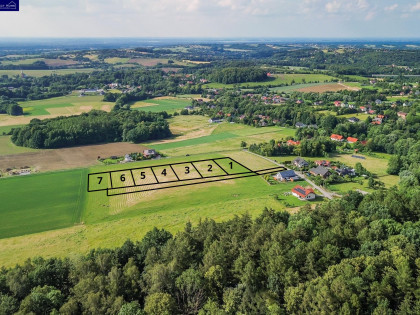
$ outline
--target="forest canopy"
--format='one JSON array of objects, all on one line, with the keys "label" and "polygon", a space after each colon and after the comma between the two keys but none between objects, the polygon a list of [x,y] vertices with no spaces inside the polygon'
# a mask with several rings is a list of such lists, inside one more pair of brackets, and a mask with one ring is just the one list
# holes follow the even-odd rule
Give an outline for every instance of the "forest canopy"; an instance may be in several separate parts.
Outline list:
[{"label": "forest canopy", "polygon": [[184,230],[175,235],[155,228],[147,233],[140,242],[126,241],[121,247],[114,249],[97,249],[80,258],[50,259],[36,258],[12,269],[0,269],[0,314],[11,314],[15,312],[42,314],[82,314],[304,314],[418,314],[420,307],[418,286],[420,237],[419,214],[420,191],[418,186],[402,190],[379,191],[364,197],[356,192],[351,192],[343,198],[320,205],[314,210],[305,207],[295,214],[266,209],[254,221],[248,214],[220,223],[207,219],[194,227],[187,223]]},{"label": "forest canopy", "polygon": [[140,142],[152,139],[159,139],[167,137],[171,135],[168,124],[165,120],[168,116],[166,112],[156,113],[137,111],[114,111],[110,113],[94,110],[88,113],[84,113],[79,116],[61,117],[43,120],[35,119],[31,120],[30,124],[22,127],[13,129],[11,138],[14,144],[27,147],[36,148],[43,148],[47,149],[100,143],[125,141],[132,142]]},{"label": "forest canopy", "polygon": [[218,69],[213,72],[211,76],[211,80],[217,82],[225,84],[239,83],[246,82],[254,82],[263,81],[267,79],[267,72],[261,68],[253,67],[229,67],[227,68]]}]

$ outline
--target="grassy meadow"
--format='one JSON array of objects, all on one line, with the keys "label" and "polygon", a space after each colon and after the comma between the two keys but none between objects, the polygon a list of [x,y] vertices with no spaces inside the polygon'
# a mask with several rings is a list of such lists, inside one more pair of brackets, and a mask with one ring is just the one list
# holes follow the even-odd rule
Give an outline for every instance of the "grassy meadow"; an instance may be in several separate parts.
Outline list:
[{"label": "grassy meadow", "polygon": [[63,172],[39,174],[27,176],[20,176],[4,179],[0,179],[0,198],[2,205],[0,212],[0,238],[10,237],[56,229],[64,228],[79,222],[84,205],[86,175],[86,171],[82,170],[72,170]]},{"label": "grassy meadow", "polygon": [[[259,176],[185,187],[180,187],[111,197],[107,197],[105,192],[86,192],[86,185],[87,170],[73,170],[73,171],[49,173],[0,180],[2,203],[8,205],[1,210],[0,219],[7,224],[0,231],[0,265],[10,266],[23,261],[29,257],[40,255],[45,257],[77,255],[98,247],[111,247],[120,246],[127,238],[138,239],[155,226],[175,232],[184,228],[186,222],[198,223],[200,219],[208,217],[221,221],[246,213],[256,216],[266,207],[294,211],[294,208],[306,204],[292,196],[283,194],[290,191],[294,183],[284,183],[271,186]],[[239,151],[233,151],[220,154],[215,153],[183,157],[168,158],[162,160],[131,163],[129,167],[138,167],[228,156],[253,169],[274,167],[272,163],[248,153]],[[92,167],[88,172],[98,172],[128,168],[126,164],[122,165]],[[28,196],[18,199],[23,190]]]},{"label": "grassy meadow", "polygon": [[[76,68],[72,69],[68,69],[46,70],[26,70],[22,71],[28,76],[36,77],[49,76],[53,74],[61,75],[79,73],[89,73],[95,71],[99,71],[98,69],[90,68]],[[11,77],[21,74],[21,70],[0,70],[0,76],[5,75],[7,75]]]},{"label": "grassy meadow", "polygon": [[30,148],[17,146],[11,142],[11,136],[2,136],[2,131],[0,134],[0,156],[5,155],[17,154],[21,153],[34,152],[40,151],[39,150]]},{"label": "grassy meadow", "polygon": [[169,113],[173,113],[190,105],[191,105],[191,100],[187,98],[165,97],[150,99],[149,100],[134,102],[131,107],[132,108],[138,110],[146,111],[155,112],[165,111]]},{"label": "grassy meadow", "polygon": [[209,83],[204,85],[205,88],[232,88],[236,86],[250,87],[265,86],[277,86],[285,84],[289,84],[289,85],[293,83],[297,84],[313,82],[329,82],[337,78],[323,74],[278,74],[273,77],[261,82],[247,82],[236,84]]}]

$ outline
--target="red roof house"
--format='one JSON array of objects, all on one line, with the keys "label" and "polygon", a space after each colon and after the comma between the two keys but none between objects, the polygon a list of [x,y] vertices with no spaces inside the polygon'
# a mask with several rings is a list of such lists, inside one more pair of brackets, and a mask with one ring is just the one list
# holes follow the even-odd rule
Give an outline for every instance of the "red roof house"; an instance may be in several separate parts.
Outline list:
[{"label": "red roof house", "polygon": [[344,137],[340,135],[334,134],[332,134],[330,138],[331,140],[336,141],[343,141],[344,139]]},{"label": "red roof house", "polygon": [[315,164],[320,166],[329,167],[330,167],[331,163],[330,161],[326,160],[317,160],[316,162],[315,160]]},{"label": "red roof house", "polygon": [[289,140],[287,141],[287,145],[291,146],[289,145],[295,146],[300,145],[300,141]]},{"label": "red roof house", "polygon": [[357,138],[349,137],[347,139],[348,144],[349,143],[354,143],[358,142],[358,139]]},{"label": "red roof house", "polygon": [[299,185],[296,185],[292,190],[292,194],[300,199],[307,200],[314,200],[316,197],[314,190],[311,188],[305,188]]}]

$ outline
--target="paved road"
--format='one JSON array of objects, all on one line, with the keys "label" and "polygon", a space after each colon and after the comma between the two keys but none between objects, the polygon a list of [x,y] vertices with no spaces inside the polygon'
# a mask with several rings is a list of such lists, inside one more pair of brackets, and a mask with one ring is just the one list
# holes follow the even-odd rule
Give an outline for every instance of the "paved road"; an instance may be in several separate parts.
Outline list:
[{"label": "paved road", "polygon": [[[317,185],[312,181],[305,176],[302,172],[294,171],[307,182],[314,188],[321,192],[322,195],[327,198],[331,200],[331,198],[332,200],[334,195],[339,196],[341,196],[337,194],[328,192],[328,191],[321,187]],[[266,157],[265,157],[249,151],[247,150],[243,150],[249,153],[264,159],[273,163],[279,166],[284,167],[288,169],[286,166]]]}]

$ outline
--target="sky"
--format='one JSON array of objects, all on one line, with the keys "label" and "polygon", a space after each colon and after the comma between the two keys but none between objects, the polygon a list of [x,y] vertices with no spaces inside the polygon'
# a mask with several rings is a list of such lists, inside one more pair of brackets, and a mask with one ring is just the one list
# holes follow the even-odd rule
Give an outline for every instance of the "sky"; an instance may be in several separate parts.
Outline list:
[{"label": "sky", "polygon": [[0,12],[0,37],[149,37],[250,38],[262,37],[291,38],[420,38],[420,0],[69,0],[20,0],[20,12]]}]

